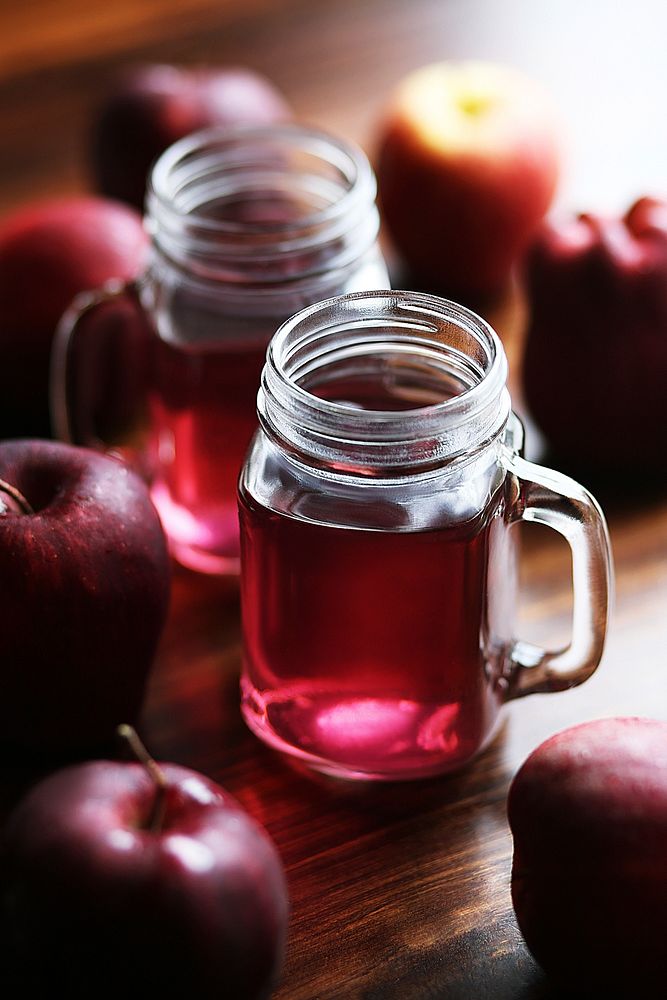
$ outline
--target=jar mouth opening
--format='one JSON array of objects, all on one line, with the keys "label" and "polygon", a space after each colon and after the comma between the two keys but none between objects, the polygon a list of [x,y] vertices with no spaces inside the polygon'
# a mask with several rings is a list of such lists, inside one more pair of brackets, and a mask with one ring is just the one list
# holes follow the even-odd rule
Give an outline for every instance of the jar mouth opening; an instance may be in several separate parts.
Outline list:
[{"label": "jar mouth opening", "polygon": [[[505,384],[507,369],[504,352],[495,332],[481,317],[456,303],[427,294],[396,291],[359,292],[314,304],[284,322],[274,336],[268,350],[268,363],[297,397],[315,410],[351,419],[356,423],[404,424],[415,418],[466,411],[487,396],[493,395]],[[392,406],[360,406],[351,400],[332,398],[330,387],[324,397],[321,387],[341,374],[353,380],[364,372],[351,370],[355,362],[371,361],[368,378],[384,375],[384,391]],[[408,399],[409,385],[398,382],[403,374],[409,382],[409,375],[429,377],[430,386],[414,390],[416,400],[418,392],[435,397],[415,406],[400,405],[401,392]],[[363,317],[360,312],[367,304],[371,308]]]},{"label": "jar mouth opening", "polygon": [[148,181],[146,204],[148,214],[159,218],[161,226],[170,228],[187,223],[193,236],[204,240],[214,236],[218,245],[226,238],[233,240],[261,237],[283,245],[308,240],[312,230],[330,226],[356,209],[357,205],[371,203],[375,195],[375,180],[370,164],[361,149],[320,130],[294,124],[280,125],[213,127],[186,136],[167,149],[155,163]]},{"label": "jar mouth opening", "polygon": [[258,402],[260,418],[284,440],[297,439],[299,449],[330,456],[364,452],[365,461],[380,465],[448,460],[480,447],[501,432],[509,413],[509,397],[506,390],[507,364],[501,343],[492,328],[473,312],[448,300],[420,293],[379,291],[356,293],[321,302],[298,313],[279,328],[269,347]]},{"label": "jar mouth opening", "polygon": [[399,333],[393,323],[391,334],[358,331],[361,337],[358,343],[344,345],[321,358],[295,366],[288,376],[296,388],[306,394],[311,405],[337,414],[344,419],[360,412],[359,420],[385,424],[400,423],[436,412],[450,412],[457,400],[476,386],[485,374],[479,365],[456,349],[444,350],[434,344],[414,345],[410,336]]}]

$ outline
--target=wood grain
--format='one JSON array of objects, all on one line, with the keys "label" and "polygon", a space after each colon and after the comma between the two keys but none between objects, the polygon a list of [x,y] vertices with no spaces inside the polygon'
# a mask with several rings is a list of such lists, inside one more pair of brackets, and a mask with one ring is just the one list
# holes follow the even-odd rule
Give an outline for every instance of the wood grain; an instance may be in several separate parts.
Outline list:
[{"label": "wood grain", "polygon": [[[635,488],[632,497],[618,483],[602,487],[616,559],[617,599],[607,650],[600,670],[585,686],[558,696],[537,696],[508,707],[496,740],[464,774],[442,780],[371,788],[308,776],[284,762],[247,733],[237,710],[241,650],[237,585],[176,570],[171,615],[153,678],[142,730],[155,755],[198,768],[226,785],[275,838],[288,872],[293,907],[287,961],[276,1000],[555,1000],[563,995],[552,989],[527,953],[514,921],[509,894],[511,840],[505,817],[505,796],[512,774],[537,743],[559,729],[585,719],[612,714],[647,714],[666,719],[667,577],[667,500]],[[248,64],[269,74],[286,92],[302,117],[358,140],[372,151],[379,115],[393,83],[409,68],[437,57],[475,54],[508,58],[540,77],[552,88],[574,136],[581,139],[591,115],[585,100],[586,59],[566,56],[583,32],[595,54],[591,15],[569,1],[545,15],[521,0],[499,7],[489,2],[369,0],[365,3],[252,0],[119,0],[107,6],[78,0],[35,0],[1,9],[0,40],[0,211],[35,196],[86,188],[85,133],[92,109],[118,65],[146,60]],[[564,545],[543,529],[524,530],[522,635],[549,646],[565,640],[570,626],[569,561]],[[642,88],[658,115],[664,75],[645,88],[652,49],[624,47],[624,15],[609,13],[599,30],[608,45],[624,51],[625,86]],[[637,151],[616,157],[594,147],[589,155],[604,157],[606,188],[640,193],[658,168],[667,176],[667,152],[638,168]],[[507,338],[515,371],[520,358],[520,299],[493,315]],[[590,85],[613,95],[595,111],[610,124],[621,116],[630,130],[631,114],[616,100],[622,83],[604,77]],[[567,168],[565,196],[573,203],[589,191],[590,159]],[[634,18],[657,29],[666,21],[660,4],[633,3]],[[7,767],[2,800],[10,800],[29,775]]]}]

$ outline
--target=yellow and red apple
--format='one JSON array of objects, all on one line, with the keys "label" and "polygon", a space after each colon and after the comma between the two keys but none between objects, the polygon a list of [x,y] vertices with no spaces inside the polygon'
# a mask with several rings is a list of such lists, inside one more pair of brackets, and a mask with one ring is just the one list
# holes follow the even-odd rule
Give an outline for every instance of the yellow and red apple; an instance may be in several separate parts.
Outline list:
[{"label": "yellow and red apple", "polygon": [[413,276],[434,290],[457,294],[492,295],[504,289],[516,263],[551,203],[559,172],[559,147],[555,118],[548,99],[536,82],[510,68],[483,62],[441,63],[423,67],[404,79],[392,97],[381,131],[377,163],[377,171],[381,208],[389,233]]}]

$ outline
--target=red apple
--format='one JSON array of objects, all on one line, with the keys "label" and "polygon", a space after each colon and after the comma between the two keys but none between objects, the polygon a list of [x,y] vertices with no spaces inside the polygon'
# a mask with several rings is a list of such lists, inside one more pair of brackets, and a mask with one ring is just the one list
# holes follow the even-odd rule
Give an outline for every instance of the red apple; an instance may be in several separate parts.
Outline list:
[{"label": "red apple", "polygon": [[98,110],[93,125],[91,141],[91,159],[96,186],[103,194],[126,201],[140,209],[143,205],[147,176],[151,165],[166,148],[189,133],[214,125],[262,124],[285,120],[292,116],[286,100],[267,79],[251,70],[239,68],[215,69],[188,69],[165,65],[147,65],[126,73],[116,81],[110,94]]},{"label": "red apple", "polygon": [[559,459],[573,466],[586,465],[610,470],[627,469],[664,472],[657,457],[664,452],[664,429],[667,424],[667,394],[664,387],[667,370],[667,202],[642,197],[621,220],[586,214],[544,226],[526,261],[526,284],[530,315],[524,358],[524,394],[531,414]]},{"label": "red apple", "polygon": [[32,789],[10,817],[0,850],[0,898],[4,967],[10,967],[14,982],[37,997],[191,997],[200,1000],[250,1000],[267,997],[282,960],[287,922],[286,885],[279,857],[267,835],[222,788],[199,773],[173,764],[159,765],[166,784],[162,818],[153,816],[156,788],[148,772],[139,764],[96,761],[59,771]]},{"label": "red apple", "polygon": [[127,206],[99,198],[72,197],[32,204],[18,210],[0,224],[0,437],[46,435],[49,431],[48,404],[48,381],[50,350],[54,331],[63,312],[78,293],[98,288],[111,279],[130,280],[143,269],[148,243],[139,215]]},{"label": "red apple", "polygon": [[40,751],[68,752],[101,745],[110,739],[120,720],[135,718],[140,710],[149,671],[168,608],[170,565],[162,528],[144,483],[116,459],[59,443],[34,441],[0,443],[0,578],[3,587],[0,614],[3,656],[0,671],[0,742]]},{"label": "red apple", "polygon": [[619,995],[625,997],[655,996],[667,973],[665,930],[667,923],[667,723],[643,718],[616,718],[593,721],[567,729],[546,741],[527,759],[511,785],[507,810],[514,838],[512,893],[518,924],[531,951],[547,973],[590,996]]},{"label": "red apple", "polygon": [[513,267],[551,203],[558,175],[559,161],[555,128],[549,103],[535,82],[508,68],[479,62],[429,64],[405,78],[392,98],[382,127],[377,164],[378,186],[383,217],[393,241],[417,279],[438,291],[474,296],[498,294],[506,286]]}]

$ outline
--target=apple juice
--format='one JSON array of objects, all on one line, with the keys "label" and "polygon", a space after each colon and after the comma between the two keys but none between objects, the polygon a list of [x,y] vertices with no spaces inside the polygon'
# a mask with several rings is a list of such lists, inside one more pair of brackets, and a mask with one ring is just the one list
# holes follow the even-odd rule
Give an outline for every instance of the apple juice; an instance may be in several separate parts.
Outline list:
[{"label": "apple juice", "polygon": [[507,621],[512,609],[502,606],[513,587],[492,591],[484,584],[493,569],[489,564],[494,549],[505,548],[507,540],[495,536],[506,533],[497,498],[491,511],[466,524],[424,531],[384,531],[347,528],[308,522],[269,510],[241,494],[240,517],[244,562],[242,592],[246,654],[242,709],[248,724],[266,741],[280,749],[301,748],[305,757],[328,762],[327,770],[344,774],[350,769],[369,775],[413,776],[450,770],[471,757],[489,738],[498,704],[488,678],[495,669],[489,625],[492,618]]},{"label": "apple juice", "polygon": [[[498,488],[480,511],[462,522],[441,496],[431,527],[416,531],[396,524],[402,517],[393,506],[367,500],[375,528],[351,526],[345,499],[319,498],[326,521],[314,520],[313,498],[295,496],[288,512],[266,508],[242,483],[239,506],[243,560],[242,599],[245,642],[245,663],[242,690],[244,716],[255,733],[281,750],[300,747],[300,755],[331,773],[401,777],[438,773],[459,766],[489,740],[499,701],[490,681],[498,669],[502,635],[513,622],[515,555],[503,512],[502,490]],[[359,372],[353,377],[331,375],[309,390],[319,397],[360,410],[398,412],[441,401],[460,392],[458,381],[439,376],[431,386]],[[504,575],[504,586],[487,586]]]},{"label": "apple juice", "polygon": [[256,396],[271,328],[264,336],[218,342],[198,350],[158,340],[156,344],[153,383],[149,399],[151,447],[154,472],[152,495],[176,558],[195,569],[214,572],[233,569],[238,565],[239,554],[236,485],[246,450],[257,425]]},{"label": "apple juice", "polygon": [[[260,423],[239,479],[244,659],[241,683],[244,718],[260,739],[315,769],[345,778],[384,780],[416,778],[452,770],[468,762],[490,739],[504,702],[530,693],[563,690],[585,680],[597,666],[603,649],[610,571],[607,529],[595,501],[575,482],[523,459],[523,428],[513,412],[506,385],[507,361],[499,338],[482,318],[451,301],[420,293],[389,290],[342,295],[306,308],[284,323],[271,340],[257,398]],[[546,650],[516,638],[517,526],[522,521],[542,523],[561,533],[571,545],[575,603],[571,644],[560,650]]]},{"label": "apple juice", "polygon": [[235,488],[246,450],[257,424],[256,401],[266,348],[276,329],[291,315],[309,304],[351,290],[388,287],[388,274],[376,239],[379,225],[373,172],[362,150],[322,133],[293,124],[209,130],[183,140],[162,154],[151,175],[147,200],[153,257],[142,287],[142,300],[151,316],[156,339],[148,404],[149,460],[152,493],[177,560],[193,568],[211,573],[236,573],[240,562]]}]

